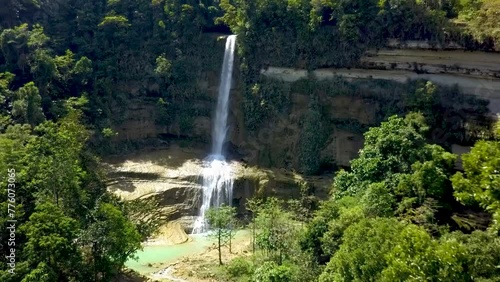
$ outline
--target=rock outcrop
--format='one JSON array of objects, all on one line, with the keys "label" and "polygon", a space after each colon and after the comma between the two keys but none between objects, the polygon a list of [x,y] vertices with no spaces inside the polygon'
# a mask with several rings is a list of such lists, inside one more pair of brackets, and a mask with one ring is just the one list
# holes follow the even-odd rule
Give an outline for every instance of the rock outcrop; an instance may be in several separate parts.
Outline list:
[{"label": "rock outcrop", "polygon": [[[109,190],[125,200],[131,200],[139,198],[155,197],[170,214],[169,220],[181,225],[187,233],[191,232],[192,226],[201,206],[201,180],[202,162],[206,152],[200,149],[183,148],[175,144],[167,148],[137,152],[128,156],[110,157],[104,161],[109,180],[107,184]],[[257,194],[264,196],[275,196],[284,199],[298,197],[304,187],[308,189],[317,197],[323,199],[327,197],[332,177],[328,175],[304,179],[299,175],[289,171],[281,170],[261,169],[257,167],[249,167],[240,162],[231,161],[231,165],[234,175],[233,205],[237,207],[240,214],[245,213],[245,204],[247,199]],[[175,236],[170,233],[164,236]]]},{"label": "rock outcrop", "polygon": [[[438,50],[424,42],[390,42],[387,49],[368,51],[355,68],[347,69],[319,69],[310,73],[306,70],[272,67],[262,70],[262,75],[290,82],[313,76],[319,80],[327,80],[341,77],[350,81],[361,79],[389,80],[400,82],[417,79],[426,79],[440,85],[458,85],[462,92],[490,101],[488,107],[492,116],[496,116],[500,111],[500,53],[471,52],[460,50]],[[245,124],[244,93],[238,78],[239,72],[235,70],[235,79],[231,94],[230,126],[228,135],[230,152],[249,164],[264,167],[283,167],[297,169],[299,164],[297,156],[300,138],[303,134],[302,123],[311,97],[290,89],[290,109],[288,115],[274,115],[271,120],[267,120],[255,131],[249,131]],[[211,139],[212,115],[220,76],[216,70],[202,72],[197,79],[199,89],[208,95],[203,99],[192,101],[193,108],[204,114],[195,116],[190,127],[182,128],[180,121],[174,120],[169,126],[160,126],[156,122],[158,108],[154,102],[139,104],[131,104],[122,124],[114,129],[118,132],[115,141],[131,141],[164,136],[171,138],[197,139],[203,140],[208,147]],[[377,124],[376,117],[380,105],[369,97],[330,96],[325,93],[320,98],[326,114],[325,122],[331,124],[333,120],[342,120],[353,121],[362,126]],[[360,132],[332,126],[325,145],[321,150],[321,161],[339,166],[348,166],[350,160],[356,157],[363,144],[363,137]],[[459,49],[459,46],[446,46],[441,48]]]},{"label": "rock outcrop", "polygon": [[[319,80],[327,80],[341,77],[350,81],[360,79],[374,79],[395,81],[404,83],[409,80],[424,79],[439,85],[452,86],[457,85],[464,94],[476,96],[489,102],[488,107],[491,117],[496,118],[500,113],[500,53],[471,52],[455,50],[424,50],[431,48],[423,44],[411,44],[412,49],[389,49],[367,52],[365,56],[361,58],[357,68],[345,69],[319,69],[309,73],[305,70],[297,69],[270,67],[262,71],[263,75],[289,82],[292,82],[312,76]],[[357,156],[357,152],[362,146],[362,136],[347,132],[347,138],[343,138],[342,134],[333,133],[333,139],[337,140],[337,149],[329,153],[338,165],[347,166],[348,162]],[[343,117],[357,120],[361,123],[366,123],[372,120],[369,110],[377,106],[368,102],[364,111],[359,110],[357,104],[364,103],[358,99],[349,101],[345,103],[331,99],[332,103],[329,107],[332,113],[336,113]],[[467,151],[467,147],[455,144],[451,147],[453,152],[459,155]],[[400,44],[393,43],[394,47],[401,48]],[[457,161],[457,168],[461,168],[461,162]],[[302,108],[307,104],[302,103]]]},{"label": "rock outcrop", "polygon": [[[138,152],[129,156],[110,157],[106,159],[110,180],[108,184],[109,189],[126,200],[144,197],[156,197],[171,214],[170,219],[190,233],[201,204],[201,180],[200,176],[202,161],[207,154],[211,137],[212,115],[219,81],[217,71],[202,72],[198,80],[198,87],[209,96],[204,99],[192,101],[193,108],[205,114],[195,116],[190,128],[184,130],[177,119],[167,126],[157,125],[158,109],[155,100],[129,104],[121,124],[114,128],[118,133],[114,142],[131,141],[165,137],[172,139],[181,136],[185,138],[203,140],[206,147],[200,146],[195,149],[173,145],[168,148]],[[333,175],[304,178],[297,174],[281,168],[296,168],[299,141],[303,133],[302,123],[311,97],[290,88],[290,114],[273,116],[272,120],[265,121],[257,131],[249,131],[245,126],[242,88],[236,71],[236,75],[231,94],[230,130],[228,136],[229,150],[233,159],[232,166],[235,173],[233,201],[239,212],[243,213],[246,200],[256,194],[286,198],[298,197],[304,188],[319,198],[326,199]],[[404,82],[414,79],[426,79],[442,85],[458,85],[464,93],[489,100],[489,109],[492,115],[500,114],[500,53],[424,50],[432,47],[418,43],[408,45],[393,43],[396,48],[367,52],[355,69],[319,69],[309,74],[306,70],[272,67],[262,70],[262,75],[290,82],[312,76],[319,80],[333,79],[339,76],[347,80],[376,79]],[[321,102],[325,109],[325,122],[342,119],[354,121],[361,125],[375,124],[379,105],[367,96],[330,96],[325,93],[320,93]],[[350,160],[354,159],[363,145],[363,137],[361,133],[332,126],[320,154],[320,159],[342,166],[348,166]],[[469,148],[454,144],[451,151],[459,154],[467,152]],[[456,167],[462,166],[459,160]]]}]

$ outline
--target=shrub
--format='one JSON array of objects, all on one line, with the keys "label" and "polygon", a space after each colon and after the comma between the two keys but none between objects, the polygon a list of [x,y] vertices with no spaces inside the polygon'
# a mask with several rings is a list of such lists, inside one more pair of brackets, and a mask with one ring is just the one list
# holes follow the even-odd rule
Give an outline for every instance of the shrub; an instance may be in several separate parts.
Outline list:
[{"label": "shrub", "polygon": [[295,267],[290,265],[279,265],[271,261],[263,263],[260,267],[256,269],[251,281],[256,282],[284,282],[293,281],[296,276]]},{"label": "shrub", "polygon": [[253,273],[254,267],[253,263],[249,260],[249,258],[242,257],[238,257],[230,261],[225,267],[226,271],[229,275],[229,276],[234,278],[243,276],[250,275]]}]

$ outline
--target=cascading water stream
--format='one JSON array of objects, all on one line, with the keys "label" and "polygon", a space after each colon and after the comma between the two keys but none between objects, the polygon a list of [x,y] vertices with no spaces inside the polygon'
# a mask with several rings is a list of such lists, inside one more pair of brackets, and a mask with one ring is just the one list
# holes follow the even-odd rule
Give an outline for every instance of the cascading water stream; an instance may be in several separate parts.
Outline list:
[{"label": "cascading water stream", "polygon": [[232,173],[230,165],[226,162],[223,152],[223,145],[226,138],[229,96],[232,80],[232,76],[234,61],[234,55],[236,36],[231,35],[227,37],[218,96],[218,99],[212,136],[213,145],[211,154],[204,160],[202,174],[202,203],[198,217],[195,222],[192,233],[195,234],[206,232],[208,227],[205,218],[206,211],[211,207],[218,207],[224,204],[230,205],[232,197],[233,181]]}]

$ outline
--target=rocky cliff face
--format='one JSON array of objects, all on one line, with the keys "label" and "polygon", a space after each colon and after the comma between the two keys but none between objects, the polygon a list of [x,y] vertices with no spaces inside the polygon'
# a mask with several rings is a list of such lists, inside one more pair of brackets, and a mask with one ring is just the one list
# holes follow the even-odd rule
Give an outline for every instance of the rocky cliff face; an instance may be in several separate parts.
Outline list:
[{"label": "rocky cliff face", "polygon": [[[294,168],[298,167],[297,153],[303,129],[302,122],[306,114],[311,97],[307,95],[297,94],[292,92],[291,114],[274,116],[272,121],[266,121],[263,126],[256,131],[247,131],[241,118],[243,109],[234,110],[234,118],[231,128],[230,141],[239,151],[243,156],[243,160],[250,164],[259,165],[267,167],[281,167]],[[321,102],[325,107],[325,121],[336,119],[350,119],[359,121],[359,123],[367,125],[375,123],[375,114],[378,106],[373,104],[368,100],[347,96],[329,97],[325,94],[321,98]],[[348,166],[350,160],[356,157],[358,150],[362,148],[363,138],[362,134],[344,130],[333,127],[327,141],[327,145],[322,149],[322,160],[333,160],[339,165]]]},{"label": "rocky cliff face", "polygon": [[[153,138],[167,139],[171,146],[153,151],[142,151],[132,155],[106,158],[110,178],[109,189],[127,200],[142,197],[157,197],[171,213],[171,219],[180,222],[187,232],[191,231],[193,221],[199,210],[201,193],[199,176],[202,160],[208,153],[211,138],[212,116],[220,77],[216,70],[202,72],[198,78],[198,86],[210,99],[191,100],[192,106],[204,114],[194,117],[190,127],[184,129],[177,119],[167,126],[158,124],[158,108],[155,101],[138,100],[129,104],[122,123],[114,128],[119,133],[114,142],[137,141]],[[257,193],[285,198],[297,196],[305,185],[319,198],[326,198],[331,183],[332,175],[324,175],[305,179],[289,170],[282,170],[278,168],[297,168],[299,143],[303,132],[303,121],[312,97],[291,87],[290,92],[290,106],[287,114],[276,114],[266,121],[255,131],[248,130],[245,125],[244,93],[237,72],[231,94],[230,124],[228,146],[236,173],[233,204],[243,213],[245,200]],[[310,73],[304,70],[270,67],[262,71],[262,75],[290,83],[312,75],[319,80],[327,80],[339,77],[353,81],[360,79],[377,79],[404,82],[409,79],[421,78],[445,85],[458,85],[465,93],[488,100],[491,115],[500,114],[500,54],[475,53],[459,51],[442,51],[424,50],[417,44],[419,49],[399,49],[372,51],[362,58],[357,69],[320,69]],[[372,98],[364,96],[329,95],[325,93],[319,93],[320,102],[324,108],[324,121],[329,124],[333,120],[345,120],[354,121],[360,125],[373,125],[376,121],[378,112],[382,106]],[[363,145],[362,133],[332,125],[319,155],[321,160],[347,167]],[[203,140],[195,149],[174,145],[178,138]],[[453,145],[452,150],[459,154],[468,151],[467,147]]]},{"label": "rocky cliff face", "polygon": [[[172,146],[154,150],[146,150],[123,156],[108,157],[104,161],[104,165],[107,171],[109,182],[107,183],[108,189],[125,200],[130,200],[140,198],[155,197],[170,215],[169,220],[180,223],[189,234],[201,205],[201,179],[202,161],[206,154],[204,149],[183,147],[176,144],[170,144]],[[291,172],[278,169],[273,170],[247,166],[241,162],[233,161],[231,165],[235,179],[234,180],[233,205],[237,207],[240,215],[244,213],[246,200],[257,194],[263,196],[275,196],[285,199],[298,197],[302,188],[306,188],[319,198],[323,199],[327,197],[332,178],[331,174],[318,177],[305,178]]]},{"label": "rocky cliff face", "polygon": [[[402,82],[421,78],[442,85],[457,85],[463,92],[489,101],[488,107],[492,116],[500,113],[500,53],[467,52],[460,50],[431,50],[424,44],[402,44],[393,42],[391,46],[396,48],[367,52],[355,69],[319,69],[309,73],[305,70],[270,67],[262,71],[262,76],[286,82],[290,84],[300,79],[313,77],[320,81],[329,81],[340,77],[349,81],[372,79]],[[299,164],[298,155],[300,138],[303,134],[303,122],[311,97],[307,94],[291,87],[289,96],[290,104],[289,111],[285,114],[278,114],[266,120],[255,130],[249,131],[245,124],[244,91],[240,82],[239,71],[235,70],[233,87],[231,91],[231,104],[229,138],[229,149],[233,156],[250,164],[266,167],[297,168]],[[177,120],[166,126],[158,123],[158,107],[155,101],[139,101],[129,104],[123,115],[123,122],[114,128],[118,133],[114,141],[135,141],[150,138],[181,138],[201,140],[208,149],[211,138],[212,117],[215,106],[219,81],[219,73],[213,68],[200,73],[197,79],[197,85],[201,93],[206,93],[208,98],[190,101],[190,105],[200,113],[193,117],[191,126],[183,128],[181,121]],[[333,97],[327,93],[319,93],[320,102],[324,110],[323,118],[330,133],[321,149],[322,162],[344,166],[348,166],[351,159],[355,158],[363,143],[363,135],[358,131],[334,125],[334,121],[345,120],[350,122],[354,121],[360,126],[371,126],[378,122],[376,116],[382,105],[371,97],[338,95]]]},{"label": "rocky cliff face", "polygon": [[[292,82],[312,76],[320,80],[327,80],[342,77],[351,81],[362,79],[374,79],[404,82],[409,80],[424,79],[439,85],[452,86],[457,85],[465,95],[471,95],[489,101],[488,108],[492,117],[496,119],[500,112],[500,53],[467,52],[456,50],[422,50],[427,46],[417,46],[413,49],[389,49],[369,52],[361,59],[357,68],[349,69],[318,69],[311,74],[304,70],[271,67],[262,71],[263,75],[285,81]],[[356,119],[362,124],[373,120],[370,111],[379,106],[368,100],[364,105],[364,111],[358,106],[364,102],[358,99],[343,104],[331,99],[332,104],[330,106],[332,118],[336,113],[344,117]],[[347,165],[349,160],[355,157],[358,150],[362,145],[361,136],[352,134],[345,139],[333,132],[333,138],[345,143],[337,147],[336,151],[330,153],[339,165]],[[452,148],[453,152],[459,154],[467,151],[466,147],[455,144]],[[461,168],[459,160],[456,167]]]},{"label": "rocky cliff face", "polygon": [[[457,85],[464,93],[477,96],[490,101],[489,108],[493,115],[500,113],[500,53],[490,53],[454,51],[408,50],[397,50],[384,50],[368,52],[366,56],[362,58],[357,68],[347,69],[318,69],[312,73],[318,79],[332,79],[337,76],[351,80],[368,78],[404,82],[408,80],[425,79],[440,85],[450,86]],[[271,67],[261,72],[265,75],[291,82],[308,77],[308,73],[304,70]]]},{"label": "rocky cliff face", "polygon": [[[500,53],[467,52],[459,50],[425,50],[425,44],[397,44],[393,42],[394,47],[407,49],[388,49],[368,52],[360,61],[358,67],[350,69],[319,69],[309,74],[306,70],[270,67],[262,71],[262,75],[287,82],[292,82],[312,76],[319,80],[327,80],[341,77],[347,80],[368,79],[388,80],[402,82],[417,79],[426,79],[440,85],[457,85],[464,92],[490,101],[488,106],[492,115],[500,114]],[[245,127],[243,99],[243,90],[236,70],[231,96],[229,147],[234,154],[249,164],[270,167],[280,167],[297,168],[297,155],[298,145],[302,131],[302,124],[311,96],[302,94],[290,89],[291,104],[289,114],[272,116],[272,120],[265,121],[257,131],[250,131]],[[212,102],[206,100],[192,101],[203,114],[195,117],[190,127],[183,129],[178,120],[167,126],[159,126],[155,120],[158,114],[156,104],[151,102],[131,104],[123,123],[116,128],[118,135],[115,140],[137,140],[162,136],[194,138],[210,142],[211,122],[219,81],[218,71],[205,71],[200,74],[198,85],[201,91],[208,94]],[[343,119],[357,122],[361,125],[370,125],[376,122],[376,115],[380,105],[370,97],[330,96],[326,92],[319,96],[324,107],[325,121]],[[356,157],[358,150],[362,147],[363,139],[362,134],[333,126],[321,154],[322,160],[346,167],[350,160]]]}]

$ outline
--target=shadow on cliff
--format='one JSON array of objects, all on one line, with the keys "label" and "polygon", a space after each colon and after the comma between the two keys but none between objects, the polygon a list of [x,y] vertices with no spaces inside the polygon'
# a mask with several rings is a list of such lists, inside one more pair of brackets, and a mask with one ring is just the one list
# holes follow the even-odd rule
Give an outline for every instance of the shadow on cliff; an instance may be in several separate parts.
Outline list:
[{"label": "shadow on cliff", "polygon": [[[158,179],[162,177],[157,173],[143,172],[137,172],[127,171],[125,172],[110,172],[107,177],[112,181],[110,181],[109,186],[112,192],[119,190],[129,192],[133,192],[136,190],[136,186],[133,183],[134,180],[139,180],[152,181]],[[111,186],[110,184],[114,184]]]}]

